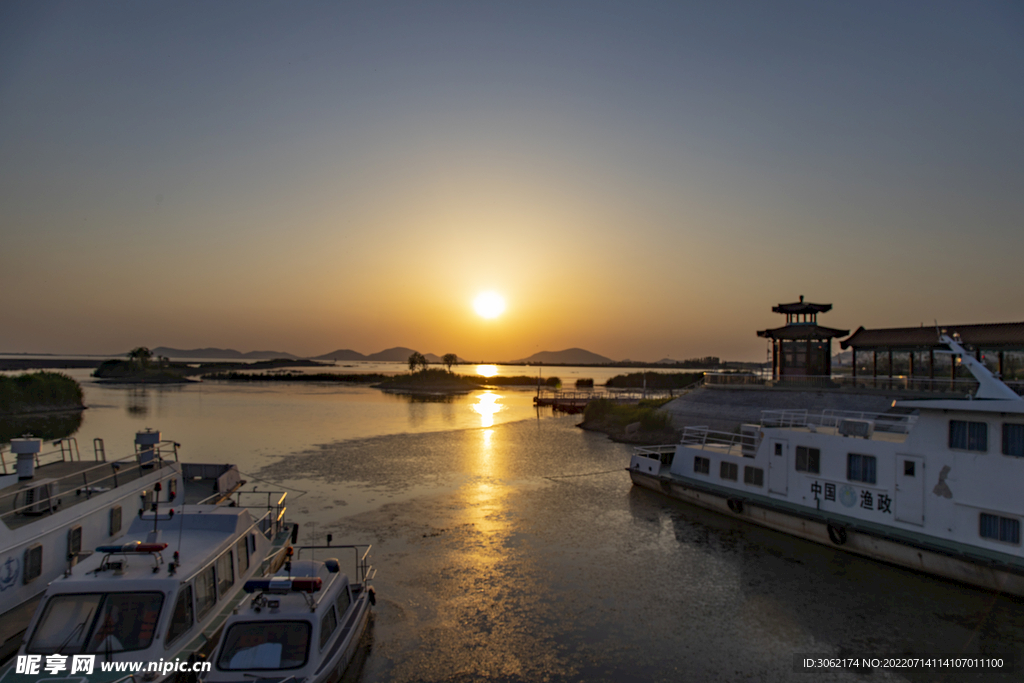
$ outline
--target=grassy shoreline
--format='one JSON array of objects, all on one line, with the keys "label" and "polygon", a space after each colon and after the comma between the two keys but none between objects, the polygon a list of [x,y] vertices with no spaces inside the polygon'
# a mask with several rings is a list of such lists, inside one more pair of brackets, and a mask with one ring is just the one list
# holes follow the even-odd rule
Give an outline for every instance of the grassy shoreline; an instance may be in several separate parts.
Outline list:
[{"label": "grassy shoreline", "polygon": [[84,409],[82,388],[74,379],[61,373],[45,371],[14,376],[0,376],[0,415],[22,415],[34,413],[79,410]]},{"label": "grassy shoreline", "polygon": [[578,426],[583,429],[605,433],[614,441],[640,445],[654,445],[678,442],[679,432],[672,426],[671,415],[659,409],[673,399],[643,399],[637,404],[620,404],[604,399],[590,401],[584,412],[584,420]]}]

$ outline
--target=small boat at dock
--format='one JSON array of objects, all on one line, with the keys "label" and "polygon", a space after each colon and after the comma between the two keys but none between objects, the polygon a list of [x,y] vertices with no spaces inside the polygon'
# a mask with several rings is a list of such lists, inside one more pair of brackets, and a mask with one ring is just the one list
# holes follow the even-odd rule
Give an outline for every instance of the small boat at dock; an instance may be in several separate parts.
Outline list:
[{"label": "small boat at dock", "polygon": [[352,660],[369,620],[370,606],[375,603],[375,592],[369,584],[375,572],[368,562],[370,545],[331,545],[328,535],[328,545],[296,547],[297,551],[353,552],[355,573],[350,576],[341,572],[341,561],[336,558],[325,559],[291,560],[272,578],[248,581],[243,589],[253,597],[228,619],[221,639],[210,660],[213,668],[201,677],[204,683],[242,683],[256,679],[305,683],[332,683],[340,679]]},{"label": "small boat at dock", "polygon": [[1024,401],[950,336],[939,337],[979,381],[979,388],[971,398],[896,401],[890,411],[882,414],[764,410],[759,425],[744,425],[738,435],[689,426],[678,445],[634,449],[628,470],[633,484],[756,524],[861,555],[986,589],[1024,597],[1024,547],[1021,534],[1024,500],[1019,490],[1024,477]]}]

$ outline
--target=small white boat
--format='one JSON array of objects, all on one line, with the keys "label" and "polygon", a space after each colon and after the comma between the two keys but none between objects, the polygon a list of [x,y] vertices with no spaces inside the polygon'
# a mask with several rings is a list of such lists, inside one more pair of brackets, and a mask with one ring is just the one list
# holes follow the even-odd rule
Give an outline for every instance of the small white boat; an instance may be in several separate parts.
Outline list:
[{"label": "small white boat", "polygon": [[213,668],[201,677],[205,683],[251,683],[254,679],[298,683],[333,683],[341,677],[352,660],[368,622],[370,606],[375,603],[375,592],[368,584],[376,572],[368,564],[369,546],[332,546],[328,535],[328,545],[297,547],[297,550],[351,551],[355,552],[355,574],[351,578],[341,571],[341,563],[335,558],[320,560],[292,560],[272,578],[247,582],[244,589],[253,596],[228,619],[221,639],[210,660]]},{"label": "small white boat", "polygon": [[134,453],[108,461],[102,439],[93,439],[93,458],[83,458],[76,440],[70,437],[53,442],[53,449],[45,453],[43,441],[32,437],[12,440],[10,448],[17,461],[13,462],[0,451],[0,635],[0,660],[14,653],[21,644],[22,636],[48,584],[88,558],[94,547],[114,542],[125,534],[138,509],[140,494],[167,507],[208,498],[212,502],[224,499],[244,483],[234,466],[185,464],[178,461],[178,443],[161,439],[160,431],[146,430],[136,434]]},{"label": "small white boat", "polygon": [[[115,681],[130,672],[137,682],[163,679],[180,672],[163,668],[164,663],[198,659],[212,650],[228,613],[244,598],[243,585],[250,579],[271,574],[282,564],[297,527],[284,523],[284,494],[267,494],[267,506],[241,506],[242,492],[229,505],[197,504],[162,505],[154,501],[149,511],[140,510],[123,539],[96,547],[93,555],[51,583],[30,623],[16,665],[0,677],[2,683],[52,681],[55,675],[93,681]],[[89,671],[73,671],[75,660],[86,658],[91,664]],[[144,662],[141,670],[110,665]],[[47,671],[44,666],[53,660],[59,665],[56,671]],[[264,508],[256,517],[249,510]]]},{"label": "small white boat", "polygon": [[798,411],[763,411],[760,425],[744,425],[741,434],[716,432],[703,427],[686,428],[680,445],[635,449],[628,469],[633,483],[700,506],[816,542],[834,545],[847,551],[987,589],[1024,596],[1024,546],[1021,532],[1024,504],[1019,485],[1024,479],[1024,400],[992,374],[954,340],[942,334],[941,339],[978,380],[979,388],[971,398],[895,401],[895,411],[877,415]]}]

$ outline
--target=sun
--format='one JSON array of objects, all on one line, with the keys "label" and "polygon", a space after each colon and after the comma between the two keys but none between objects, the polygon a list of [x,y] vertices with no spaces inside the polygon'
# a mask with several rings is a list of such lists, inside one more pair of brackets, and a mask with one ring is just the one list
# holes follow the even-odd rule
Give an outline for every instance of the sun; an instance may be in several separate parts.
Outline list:
[{"label": "sun", "polygon": [[505,301],[500,295],[492,291],[480,293],[474,301],[474,309],[481,317],[492,319],[500,315],[505,309]]}]

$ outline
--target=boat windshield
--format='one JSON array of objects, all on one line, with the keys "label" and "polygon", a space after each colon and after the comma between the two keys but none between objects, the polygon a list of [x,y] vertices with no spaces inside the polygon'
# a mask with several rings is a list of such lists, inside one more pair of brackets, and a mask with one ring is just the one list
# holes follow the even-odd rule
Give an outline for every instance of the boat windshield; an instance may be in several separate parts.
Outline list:
[{"label": "boat windshield", "polygon": [[116,592],[111,593],[59,594],[49,598],[39,621],[26,648],[27,652],[50,654],[96,653],[100,654],[147,649],[153,640],[164,597],[161,592]]},{"label": "boat windshield", "polygon": [[303,667],[308,659],[311,624],[305,621],[255,622],[242,622],[231,625],[223,639],[224,645],[216,663],[219,670],[277,670]]}]

